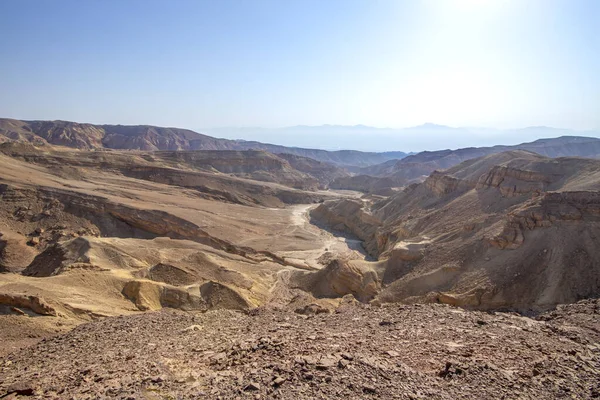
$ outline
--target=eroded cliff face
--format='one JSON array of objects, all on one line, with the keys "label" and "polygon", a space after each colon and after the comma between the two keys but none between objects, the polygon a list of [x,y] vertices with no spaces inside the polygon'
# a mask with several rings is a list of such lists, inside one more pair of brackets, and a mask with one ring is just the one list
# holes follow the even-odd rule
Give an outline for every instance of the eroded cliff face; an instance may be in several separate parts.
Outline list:
[{"label": "eroded cliff face", "polygon": [[8,294],[0,293],[0,306],[6,306],[10,307],[14,310],[17,309],[22,311],[21,308],[38,315],[53,316],[57,316],[58,314],[56,310],[42,298],[38,296],[21,294]]},{"label": "eroded cliff face", "polygon": [[493,187],[498,189],[503,196],[516,196],[521,194],[538,193],[545,191],[549,184],[550,184],[559,177],[551,176],[538,172],[522,170],[505,166],[494,166],[488,174],[482,175],[477,184],[477,188]]},{"label": "eroded cliff face", "polygon": [[249,301],[235,289],[221,283],[210,281],[202,284],[185,287],[178,287],[158,282],[142,280],[133,280],[126,283],[123,288],[122,293],[125,297],[132,301],[140,311],[155,311],[165,307],[180,309],[186,311],[206,311],[210,309],[227,309],[244,310],[254,307]]},{"label": "eroded cliff face", "polygon": [[524,231],[539,228],[549,228],[558,226],[562,223],[575,222],[581,225],[595,223],[600,221],[600,193],[591,191],[581,191],[577,192],[549,192],[538,195],[516,210],[508,214],[502,232],[498,235],[487,239],[490,244],[500,249],[515,249],[524,244]]},{"label": "eroded cliff face", "polygon": [[370,213],[364,207],[364,203],[360,200],[345,199],[340,201],[325,202],[310,212],[310,216],[317,224],[321,223],[326,225],[337,231],[347,232],[355,236],[364,241],[364,248],[371,256],[377,256],[381,250],[377,240],[378,236],[378,230],[382,223],[379,219]]},{"label": "eroded cliff face", "polygon": [[436,196],[441,197],[459,190],[467,190],[472,189],[474,185],[470,181],[456,178],[439,171],[435,171],[424,181],[424,185],[432,191]]},{"label": "eroded cliff face", "polygon": [[337,259],[331,261],[326,267],[316,272],[295,272],[290,280],[290,286],[294,288],[298,288],[310,293],[317,298],[338,298],[347,295],[352,295],[360,301],[367,302],[373,299],[379,291],[381,287],[381,283],[375,271],[369,266],[359,261],[342,260]]}]

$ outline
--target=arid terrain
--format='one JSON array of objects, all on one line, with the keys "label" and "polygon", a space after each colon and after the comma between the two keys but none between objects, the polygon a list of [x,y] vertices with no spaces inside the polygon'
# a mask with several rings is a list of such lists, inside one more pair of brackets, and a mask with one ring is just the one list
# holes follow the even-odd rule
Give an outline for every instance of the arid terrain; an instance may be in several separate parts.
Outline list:
[{"label": "arid terrain", "polygon": [[600,147],[596,138],[564,137],[515,146],[418,153],[401,159],[406,154],[315,151],[217,139],[178,128],[79,124],[61,121],[21,121],[0,119],[0,359],[0,397],[75,398],[407,398],[600,398],[600,250]]},{"label": "arid terrain", "polygon": [[600,394],[599,303],[595,301],[584,301],[532,319],[513,314],[470,312],[444,305],[391,305],[384,307],[343,304],[332,314],[304,315],[262,307],[249,313],[225,310],[202,313],[171,310],[105,319],[80,326],[68,333],[49,339],[3,358],[0,368],[3,377],[0,388],[11,397],[98,399],[103,398],[139,399],[250,398],[308,399],[321,398],[471,399],[476,398],[598,398]]}]

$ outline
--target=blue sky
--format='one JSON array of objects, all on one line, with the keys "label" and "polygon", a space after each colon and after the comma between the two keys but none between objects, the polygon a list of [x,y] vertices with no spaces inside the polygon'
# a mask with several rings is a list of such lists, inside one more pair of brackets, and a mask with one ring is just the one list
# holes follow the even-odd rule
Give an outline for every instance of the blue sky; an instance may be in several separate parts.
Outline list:
[{"label": "blue sky", "polygon": [[244,126],[278,127],[295,125],[354,124],[400,128],[431,122],[445,125],[508,128],[541,125],[579,129],[600,129],[600,0],[368,0],[186,1],[118,0],[56,1],[4,0],[0,2],[0,88],[0,116],[27,119],[60,119],[99,123],[151,124],[195,129]]}]

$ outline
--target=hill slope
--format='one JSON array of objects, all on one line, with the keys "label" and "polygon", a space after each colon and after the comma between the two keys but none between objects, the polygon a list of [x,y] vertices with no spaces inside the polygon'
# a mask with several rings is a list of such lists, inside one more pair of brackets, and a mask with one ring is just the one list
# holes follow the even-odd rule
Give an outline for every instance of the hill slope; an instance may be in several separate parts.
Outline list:
[{"label": "hill slope", "polygon": [[[577,157],[600,158],[600,139],[589,137],[569,136],[557,137],[559,138],[542,139],[527,143],[511,146],[500,146],[473,148],[465,148],[454,150],[426,151],[408,156],[398,161],[391,160],[380,164],[362,168],[356,170],[359,174],[385,178],[394,182],[395,186],[403,186],[416,181],[421,181],[433,171],[449,168],[467,160],[512,150],[525,150],[549,157]],[[344,188],[350,189],[354,188],[350,181]],[[341,186],[336,183],[336,187]],[[361,187],[356,187],[359,191]]]},{"label": "hill slope", "polygon": [[371,203],[348,200],[326,202],[312,212],[313,217],[337,229],[348,230],[363,240],[365,248],[381,261],[373,263],[350,261],[347,268],[364,271],[375,271],[384,288],[373,295],[383,301],[429,300],[482,309],[512,308],[525,312],[550,308],[557,304],[600,295],[600,254],[596,248],[600,233],[600,160],[573,158],[547,158],[531,152],[518,150],[495,154],[464,162],[443,172],[433,172],[423,183],[411,185],[386,199]]}]

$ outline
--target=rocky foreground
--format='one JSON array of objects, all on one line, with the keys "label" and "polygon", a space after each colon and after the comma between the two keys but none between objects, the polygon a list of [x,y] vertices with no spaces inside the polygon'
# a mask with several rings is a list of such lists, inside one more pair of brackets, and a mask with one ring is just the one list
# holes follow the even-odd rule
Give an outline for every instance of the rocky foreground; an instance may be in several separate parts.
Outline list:
[{"label": "rocky foreground", "polygon": [[191,313],[168,309],[136,315],[110,318],[82,325],[66,334],[43,340],[35,345],[0,358],[0,397],[97,399],[102,398],[142,399],[235,398],[386,398],[414,399],[421,398],[451,399],[462,398],[600,398],[600,300],[586,300],[531,319],[516,314],[471,312],[445,305],[390,305],[379,307],[363,305],[347,300],[332,315],[317,307],[307,307],[302,314],[270,308],[259,308],[245,313],[225,310]]}]

